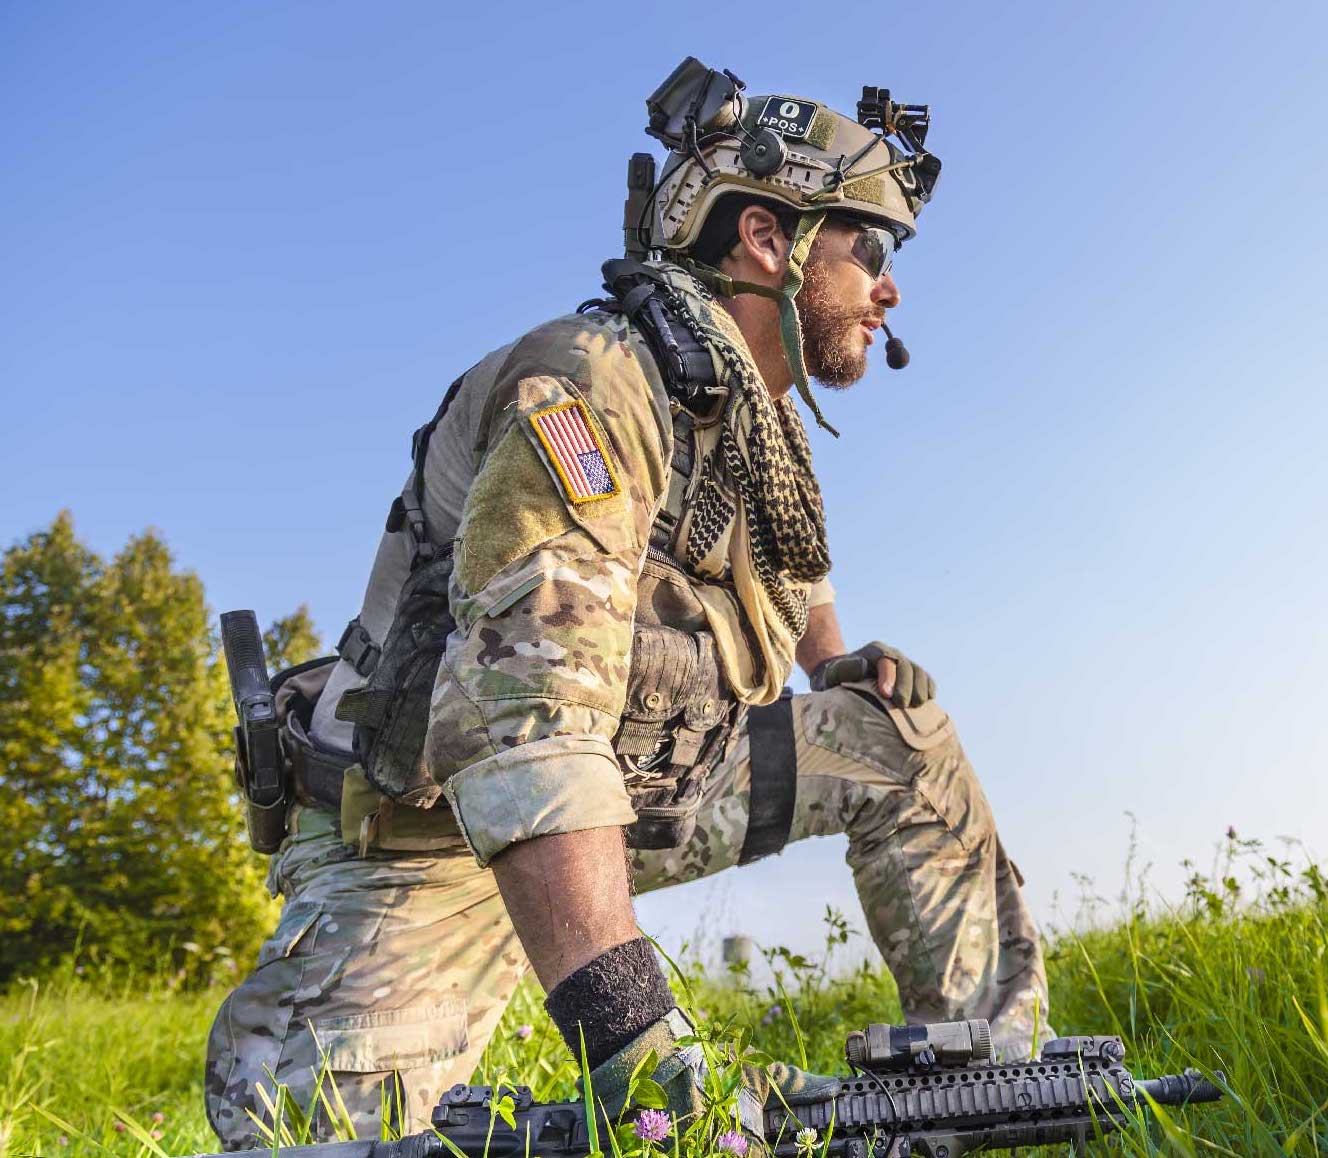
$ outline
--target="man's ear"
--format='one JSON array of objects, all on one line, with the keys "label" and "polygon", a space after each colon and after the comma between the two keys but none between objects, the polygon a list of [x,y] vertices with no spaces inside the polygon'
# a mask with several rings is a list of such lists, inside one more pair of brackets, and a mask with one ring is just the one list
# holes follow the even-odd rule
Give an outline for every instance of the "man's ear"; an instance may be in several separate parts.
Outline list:
[{"label": "man's ear", "polygon": [[741,260],[745,258],[754,263],[764,272],[772,276],[781,275],[786,265],[789,241],[781,229],[777,217],[768,209],[758,204],[744,208],[737,222],[739,243],[732,256]]}]

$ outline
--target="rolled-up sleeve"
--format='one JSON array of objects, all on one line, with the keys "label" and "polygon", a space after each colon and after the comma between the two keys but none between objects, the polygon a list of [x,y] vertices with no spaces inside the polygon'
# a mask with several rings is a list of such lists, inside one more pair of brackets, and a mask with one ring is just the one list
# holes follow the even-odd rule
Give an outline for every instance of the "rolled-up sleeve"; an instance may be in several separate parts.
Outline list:
[{"label": "rolled-up sleeve", "polygon": [[611,743],[599,736],[557,736],[529,742],[514,749],[502,750],[451,776],[444,791],[458,818],[467,841],[479,864],[484,865],[510,844],[537,836],[630,824],[634,814]]},{"label": "rolled-up sleeve", "polygon": [[506,430],[481,468],[467,502],[456,548],[451,604],[457,627],[449,639],[433,694],[426,750],[431,775],[440,784],[479,863],[485,865],[512,843],[541,836],[628,824],[635,818],[612,744],[625,705],[639,573],[654,509],[666,478],[666,447],[647,392],[637,424],[618,406],[610,429],[589,409],[619,485],[614,494],[596,502],[574,502],[524,421],[544,407],[565,404],[567,385],[525,382]]},{"label": "rolled-up sleeve", "polygon": [[834,603],[835,598],[835,591],[829,579],[825,577],[811,585],[808,591],[808,608]]}]

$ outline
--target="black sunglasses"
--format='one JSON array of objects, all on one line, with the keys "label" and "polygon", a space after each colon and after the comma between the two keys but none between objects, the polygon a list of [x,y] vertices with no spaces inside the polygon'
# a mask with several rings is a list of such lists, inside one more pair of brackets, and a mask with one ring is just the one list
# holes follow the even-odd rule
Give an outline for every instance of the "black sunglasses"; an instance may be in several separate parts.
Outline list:
[{"label": "black sunglasses", "polygon": [[850,251],[851,256],[875,281],[890,270],[898,245],[895,235],[885,227],[857,225]]}]

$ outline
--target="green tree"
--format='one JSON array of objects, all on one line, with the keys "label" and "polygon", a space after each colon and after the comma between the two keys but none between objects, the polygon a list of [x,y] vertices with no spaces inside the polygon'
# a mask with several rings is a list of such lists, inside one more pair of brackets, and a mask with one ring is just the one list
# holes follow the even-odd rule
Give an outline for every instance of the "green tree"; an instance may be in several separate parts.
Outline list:
[{"label": "green tree", "polygon": [[[0,987],[17,975],[47,972],[77,951],[82,959],[157,969],[168,961],[183,980],[206,976],[250,957],[272,920],[272,904],[262,885],[266,862],[247,847],[232,769],[228,686],[202,584],[194,574],[176,569],[165,543],[152,531],[133,537],[108,564],[78,542],[66,511],[49,527],[8,549],[0,566],[0,969]],[[303,607],[270,629],[289,654],[317,639]]]},{"label": "green tree", "polygon": [[262,635],[269,673],[274,674],[281,669],[308,661],[325,654],[321,638],[315,626],[307,604],[300,604],[293,612],[274,621]]}]

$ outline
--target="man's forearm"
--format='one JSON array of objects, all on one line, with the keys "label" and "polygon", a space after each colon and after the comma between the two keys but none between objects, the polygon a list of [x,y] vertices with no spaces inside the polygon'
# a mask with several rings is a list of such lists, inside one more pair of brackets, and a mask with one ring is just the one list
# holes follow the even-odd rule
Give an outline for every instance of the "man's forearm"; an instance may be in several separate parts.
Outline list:
[{"label": "man's forearm", "polygon": [[[807,629],[796,647],[796,660],[807,675],[811,676],[814,669],[822,662],[848,653],[849,649],[844,641],[833,602],[816,605],[809,609]],[[893,695],[898,672],[896,660],[887,657],[879,660],[876,671],[876,683],[882,698],[889,699]]]},{"label": "man's forearm", "polygon": [[562,980],[606,951],[640,936],[633,910],[622,829],[610,827],[539,837],[514,844],[493,859],[492,867],[511,921],[541,984],[548,993]]},{"label": "man's forearm", "polygon": [[823,603],[809,609],[807,627],[796,648],[796,660],[806,674],[810,675],[813,669],[824,660],[847,653],[849,649],[844,642],[833,603]]}]

